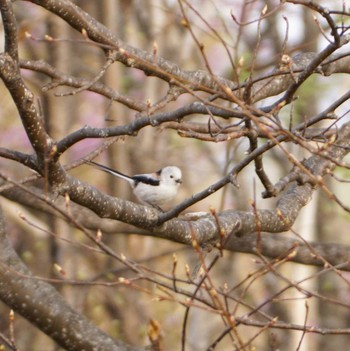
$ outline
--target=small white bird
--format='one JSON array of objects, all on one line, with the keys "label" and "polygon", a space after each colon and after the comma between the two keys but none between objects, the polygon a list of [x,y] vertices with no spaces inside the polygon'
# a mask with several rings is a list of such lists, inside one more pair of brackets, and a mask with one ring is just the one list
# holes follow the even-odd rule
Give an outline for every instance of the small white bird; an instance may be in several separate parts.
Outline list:
[{"label": "small white bird", "polygon": [[177,193],[179,185],[182,183],[182,174],[180,169],[175,166],[164,167],[155,173],[149,174],[140,174],[132,176],[129,176],[105,166],[92,161],[85,161],[89,164],[99,169],[128,181],[132,187],[134,193],[140,201],[158,208],[168,202],[174,199]]}]

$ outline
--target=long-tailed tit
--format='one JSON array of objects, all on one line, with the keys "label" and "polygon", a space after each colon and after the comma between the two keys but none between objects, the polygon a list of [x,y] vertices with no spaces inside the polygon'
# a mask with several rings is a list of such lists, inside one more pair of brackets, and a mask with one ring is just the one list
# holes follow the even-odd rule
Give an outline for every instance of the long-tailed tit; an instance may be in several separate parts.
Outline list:
[{"label": "long-tailed tit", "polygon": [[99,169],[128,181],[132,187],[134,193],[140,201],[158,208],[171,200],[176,196],[179,185],[182,183],[182,174],[180,169],[175,166],[169,166],[161,169],[155,173],[149,174],[140,174],[132,176],[129,176],[105,166],[92,161],[85,161],[89,164]]}]

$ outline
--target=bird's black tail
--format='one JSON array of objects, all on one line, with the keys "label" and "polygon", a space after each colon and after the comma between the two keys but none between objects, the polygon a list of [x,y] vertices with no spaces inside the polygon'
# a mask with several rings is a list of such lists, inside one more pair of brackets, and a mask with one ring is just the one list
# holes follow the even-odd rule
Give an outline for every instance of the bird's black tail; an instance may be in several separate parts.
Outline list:
[{"label": "bird's black tail", "polygon": [[87,160],[85,160],[87,164],[88,164],[96,168],[106,172],[115,176],[119,177],[128,181],[131,183],[134,183],[134,181],[131,177],[120,172],[112,169],[106,166],[100,164],[93,161]]}]

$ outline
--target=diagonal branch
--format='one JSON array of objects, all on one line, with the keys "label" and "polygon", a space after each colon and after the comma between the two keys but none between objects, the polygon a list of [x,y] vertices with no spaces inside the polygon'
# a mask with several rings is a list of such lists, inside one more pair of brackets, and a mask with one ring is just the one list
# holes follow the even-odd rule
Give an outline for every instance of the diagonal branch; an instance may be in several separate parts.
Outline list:
[{"label": "diagonal branch", "polygon": [[[244,236],[253,233],[257,230],[256,225],[258,220],[262,232],[277,233],[288,231],[296,220],[300,211],[310,200],[316,185],[315,181],[335,167],[335,163],[329,160],[340,161],[350,150],[350,123],[343,126],[339,132],[338,140],[327,148],[327,158],[317,155],[311,157],[303,163],[304,167],[313,175],[313,179],[309,179],[307,183],[301,185],[294,182],[288,191],[282,194],[273,210],[241,211],[227,210],[219,214],[220,225],[226,234],[231,236],[230,241],[235,240],[235,235]],[[69,177],[69,194],[71,199],[82,206],[89,208],[101,217],[119,220],[151,231],[153,236],[159,237],[186,244],[192,244],[193,231],[195,232],[198,243],[202,244],[212,241],[216,242],[219,238],[216,219],[209,215],[190,222],[180,217],[169,220],[160,225],[156,225],[158,221],[163,215],[159,215],[156,210],[111,197],[71,177]]]},{"label": "diagonal branch", "polygon": [[30,70],[36,71],[46,75],[53,80],[52,85],[48,84],[42,89],[47,90],[53,86],[57,86],[62,85],[73,87],[79,89],[83,87],[88,90],[104,96],[110,100],[119,102],[128,107],[137,111],[145,111],[147,107],[146,104],[135,100],[125,95],[119,93],[113,89],[100,82],[92,82],[87,79],[65,74],[52,66],[46,62],[41,60],[37,61],[29,60],[20,60],[20,67]]},{"label": "diagonal branch", "polygon": [[146,75],[155,76],[170,83],[178,81],[191,87],[195,90],[201,90],[210,93],[216,93],[220,91],[217,82],[220,79],[220,83],[231,88],[235,88],[235,84],[231,81],[221,77],[213,79],[213,77],[205,71],[188,71],[182,70],[175,64],[160,57],[155,62],[154,55],[126,44],[99,22],[72,2],[68,0],[62,0],[58,3],[54,0],[27,0],[44,8],[60,17],[79,32],[85,32],[89,39],[101,44],[107,45],[109,49],[116,50],[116,60],[129,67],[136,68],[144,71]]},{"label": "diagonal branch", "polygon": [[126,351],[136,351],[136,348],[132,348],[119,341],[112,339],[81,315],[71,308],[59,293],[50,285],[42,281],[28,278],[32,274],[22,262],[13,249],[7,236],[1,209],[0,211],[0,299],[12,309],[23,316],[58,343],[62,347],[68,350],[76,351],[87,350]]},{"label": "diagonal branch", "polygon": [[0,10],[3,24],[5,33],[5,51],[11,56],[13,60],[18,62],[18,43],[17,26],[15,17],[12,6],[12,2],[9,0],[0,0]]}]

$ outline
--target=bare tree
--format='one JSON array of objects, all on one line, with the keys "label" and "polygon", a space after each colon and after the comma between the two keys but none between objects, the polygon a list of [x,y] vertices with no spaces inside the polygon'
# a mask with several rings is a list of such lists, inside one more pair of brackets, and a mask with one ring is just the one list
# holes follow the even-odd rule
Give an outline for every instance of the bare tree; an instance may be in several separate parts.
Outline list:
[{"label": "bare tree", "polygon": [[[100,350],[247,350],[298,350],[346,348],[349,340],[348,301],[350,254],[347,236],[349,210],[347,153],[350,149],[349,88],[347,77],[350,69],[347,1],[312,2],[300,0],[211,2],[154,0],[129,2],[50,0],[15,1],[0,0],[4,45],[0,58],[2,132],[0,186],[3,201],[0,219],[0,257],[1,343],[9,350],[35,349]],[[127,185],[84,164],[99,156],[99,161],[128,174],[151,172],[166,165],[178,165],[184,173],[184,183],[175,203],[163,210],[138,203]]]}]

